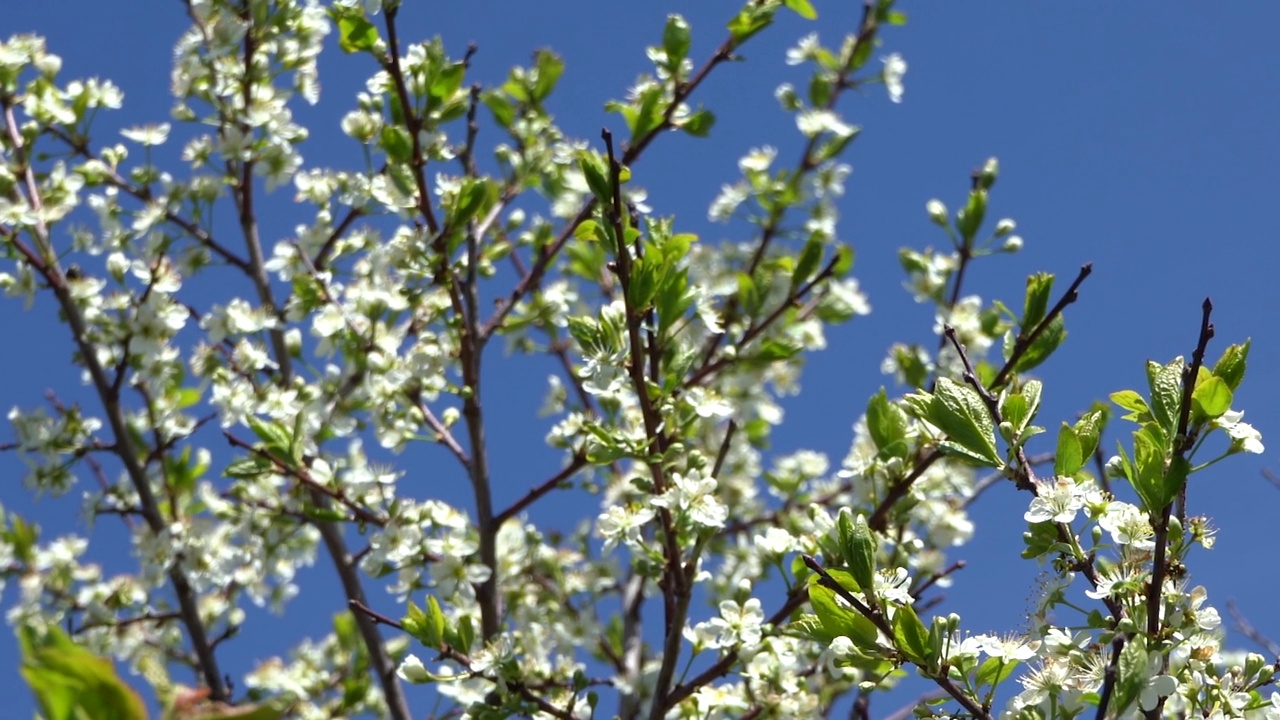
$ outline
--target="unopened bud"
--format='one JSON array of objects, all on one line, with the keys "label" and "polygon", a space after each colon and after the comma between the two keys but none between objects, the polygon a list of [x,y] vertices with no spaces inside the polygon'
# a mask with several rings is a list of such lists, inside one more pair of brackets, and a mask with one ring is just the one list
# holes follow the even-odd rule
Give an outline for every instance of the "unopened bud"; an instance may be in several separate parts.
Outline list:
[{"label": "unopened bud", "polygon": [[926,209],[932,221],[942,227],[946,227],[948,223],[948,212],[946,206],[940,200],[932,199],[926,203]]},{"label": "unopened bud", "polygon": [[979,188],[984,189],[988,189],[993,186],[998,176],[999,170],[999,163],[997,158],[993,157],[988,159],[978,174],[977,181]]}]

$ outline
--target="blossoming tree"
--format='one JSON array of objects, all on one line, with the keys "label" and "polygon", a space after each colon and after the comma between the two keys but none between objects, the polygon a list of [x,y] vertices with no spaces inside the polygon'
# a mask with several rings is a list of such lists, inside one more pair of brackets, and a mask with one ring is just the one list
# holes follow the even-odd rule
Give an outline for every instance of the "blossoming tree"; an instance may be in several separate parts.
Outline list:
[{"label": "blossoming tree", "polygon": [[[25,675],[47,717],[145,718],[150,705],[172,718],[412,718],[407,684],[434,686],[437,718],[814,718],[851,706],[854,718],[886,713],[876,700],[912,673],[934,688],[912,711],[919,717],[1280,717],[1274,661],[1224,654],[1219,618],[1204,589],[1185,582],[1189,552],[1214,540],[1187,491],[1188,476],[1227,455],[1263,449],[1235,403],[1250,343],[1215,350],[1209,302],[1185,357],[1147,366],[1148,388],[1118,392],[1066,422],[1037,417],[1046,388],[1033,372],[1059,345],[1090,266],[1063,283],[1037,273],[1014,304],[965,295],[965,269],[987,255],[1021,249],[1013,221],[986,218],[999,165],[986,161],[954,214],[936,200],[925,209],[947,240],[942,249],[901,251],[909,290],[937,308],[937,345],[891,347],[885,366],[900,388],[871,396],[838,470],[815,451],[776,456],[764,451],[805,358],[833,327],[869,311],[836,228],[848,152],[859,133],[838,110],[850,91],[879,83],[898,101],[907,62],[881,48],[883,32],[906,21],[890,0],[873,0],[835,46],[808,35],[786,57],[811,73],[806,87],[778,87],[781,110],[794,116],[802,151],[787,160],[769,146],[749,150],[709,211],[711,219],[749,218],[752,234],[715,246],[643,202],[644,153],[668,133],[709,136],[716,119],[694,96],[783,12],[815,17],[808,0],[751,0],[729,15],[722,42],[708,58],[691,58],[691,26],[673,14],[648,54],[653,67],[611,109],[617,122],[595,139],[567,138],[546,109],[564,64],[546,49],[496,88],[468,84],[470,57],[402,36],[396,1],[186,0],[191,24],[174,51],[172,118],[189,132],[176,169],[154,165],[150,149],[169,141],[170,123],[131,128],[118,143],[93,134],[93,119],[124,101],[110,81],[64,80],[58,59],[37,36],[14,36],[0,45],[0,234],[7,296],[55,302],[92,401],[15,409],[9,414],[31,490],[59,496],[87,482],[87,515],[127,530],[137,567],[113,576],[88,560],[84,537],[45,538],[17,513],[2,516],[0,571],[18,597],[8,619],[21,636]],[[972,534],[967,503],[992,484],[1026,497],[1024,557],[1050,567],[1050,585],[1020,635],[975,634],[932,602],[957,570],[947,554]],[[545,437],[563,461],[509,506],[495,501],[484,365],[525,356],[551,358]],[[233,679],[222,670],[223,643],[255,630],[245,613],[251,604],[286,613],[300,589],[296,572],[322,555],[336,571],[345,597],[331,630]],[[319,94],[317,59],[328,34],[372,73],[340,127],[367,159],[363,168],[324,168],[303,162],[306,133],[293,111]],[[437,446],[466,479],[471,501],[461,506],[408,492],[401,469],[371,460],[372,447]],[[552,528],[533,525],[528,510],[588,491],[599,510]],[[311,216],[288,238],[265,237],[260,222],[270,203],[293,202]],[[1052,453],[1031,454],[1039,422],[1056,427]],[[1109,427],[1124,439],[1109,460],[1101,437]],[[143,679],[126,685],[115,666]]]}]

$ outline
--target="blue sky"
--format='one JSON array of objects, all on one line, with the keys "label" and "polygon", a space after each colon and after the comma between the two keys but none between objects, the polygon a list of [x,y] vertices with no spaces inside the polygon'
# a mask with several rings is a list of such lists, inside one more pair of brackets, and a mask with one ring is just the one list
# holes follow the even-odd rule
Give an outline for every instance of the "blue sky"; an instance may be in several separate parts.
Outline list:
[{"label": "blue sky", "polygon": [[[989,215],[1016,218],[1026,249],[977,264],[968,291],[1018,304],[1026,273],[1054,271],[1064,286],[1085,261],[1095,269],[1067,316],[1067,344],[1038,372],[1047,386],[1041,425],[1052,427],[1115,390],[1142,386],[1144,360],[1166,360],[1193,350],[1202,299],[1212,297],[1217,334],[1208,355],[1251,335],[1250,373],[1235,403],[1271,446],[1280,446],[1280,363],[1276,192],[1280,189],[1280,66],[1273,47],[1280,5],[1261,1],[1228,3],[1032,3],[1008,2],[904,2],[910,24],[886,30],[884,52],[901,51],[909,63],[904,103],[892,105],[878,86],[842,105],[845,117],[865,129],[846,157],[853,165],[839,233],[859,252],[856,269],[875,311],[838,331],[806,370],[803,395],[787,402],[787,422],[774,436],[776,450],[818,449],[838,461],[848,448],[850,428],[870,394],[889,381],[877,371],[885,349],[897,340],[927,341],[933,315],[901,289],[896,250],[946,242],[924,213],[924,202],[937,196],[954,209],[965,196],[969,171],[994,154],[1003,165]],[[545,2],[406,3],[402,33],[410,39],[440,35],[455,55],[476,40],[473,79],[493,84],[540,46],[562,53],[568,68],[550,106],[568,133],[594,139],[603,125],[621,126],[602,109],[648,67],[642,48],[658,41],[666,11],[683,10],[694,28],[693,58],[705,58],[721,40],[732,3]],[[718,242],[733,230],[706,222],[706,207],[746,149],[769,142],[785,149],[797,144],[791,118],[778,111],[771,92],[779,82],[803,77],[781,62],[786,48],[812,29],[832,43],[858,20],[854,3],[815,2],[821,16],[815,24],[788,17],[743,50],[750,62],[721,68],[696,98],[720,116],[711,138],[664,137],[634,170],[659,215],[676,215],[678,226]],[[6,9],[5,33],[38,31],[64,59],[63,75],[109,77],[126,92],[125,109],[100,118],[96,139],[105,142],[118,127],[167,119],[170,50],[185,20],[180,2],[148,3],[123,21],[119,8],[141,5],[65,0],[55,3],[16,3]],[[1191,556],[1191,575],[1220,610],[1233,598],[1261,631],[1280,639],[1280,619],[1269,615],[1275,593],[1273,525],[1280,493],[1261,478],[1262,468],[1278,466],[1268,455],[1235,457],[1192,479],[1191,512],[1210,515],[1221,530],[1216,550]],[[969,562],[941,609],[959,612],[973,631],[1017,628],[1037,569],[1017,559],[1027,497],[1000,486],[976,508],[977,537],[954,555]],[[15,302],[0,303],[12,350],[0,357],[0,406],[31,406],[47,387],[75,395],[78,375],[69,365],[67,333],[46,305],[24,314]],[[336,125],[372,69],[366,60],[343,56],[334,49],[322,62],[322,104],[299,115],[313,131],[306,158],[322,165],[357,162]],[[516,499],[533,481],[527,466],[554,468],[555,456],[537,446],[543,430],[529,435],[529,408],[537,406],[542,384],[496,380],[513,411],[497,418],[493,436],[515,450],[495,460],[499,498]],[[73,498],[32,503],[21,488],[16,458],[3,456],[0,501],[51,528],[70,527],[78,507]],[[277,627],[300,638],[334,611],[310,596]],[[283,645],[257,642],[249,631],[229,650],[233,675]],[[16,682],[14,642],[0,633],[0,688]],[[266,222],[269,238],[289,231],[288,209]],[[322,564],[305,577],[326,584],[332,571]],[[283,192],[269,203],[287,207]],[[404,461],[432,461],[425,452]]]}]

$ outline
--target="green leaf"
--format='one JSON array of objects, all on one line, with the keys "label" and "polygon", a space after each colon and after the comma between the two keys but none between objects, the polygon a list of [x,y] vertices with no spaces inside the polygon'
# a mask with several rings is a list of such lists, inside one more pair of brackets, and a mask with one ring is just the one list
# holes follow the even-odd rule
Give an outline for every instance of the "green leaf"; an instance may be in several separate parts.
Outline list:
[{"label": "green leaf", "polygon": [[824,247],[820,237],[814,236],[809,239],[804,246],[797,260],[791,279],[791,289],[792,293],[811,279],[817,271],[821,263]]},{"label": "green leaf", "polygon": [[1023,396],[1027,398],[1028,406],[1028,422],[1034,419],[1038,414],[1040,408],[1043,389],[1042,383],[1038,380],[1031,379],[1024,382],[1021,389]]},{"label": "green leaf", "polygon": [[31,688],[45,720],[95,720],[99,718],[117,720],[145,720],[147,716],[145,705],[137,694],[119,678],[111,662],[79,646],[60,628],[54,625],[41,632],[29,626],[17,630],[22,658],[20,673]]},{"label": "green leaf", "polygon": [[885,389],[881,388],[879,392],[869,400],[866,411],[866,420],[868,431],[880,454],[887,457],[907,457],[911,449],[905,443],[908,424],[908,418],[901,408],[889,401]]},{"label": "green leaf", "polygon": [[896,607],[891,622],[896,647],[912,662],[923,668],[929,668],[934,661],[928,630],[910,605],[904,604]]},{"label": "green leaf", "polygon": [[1131,420],[1141,423],[1153,418],[1150,408],[1145,399],[1138,393],[1132,390],[1123,390],[1112,393],[1109,397],[1112,402],[1123,409],[1131,412],[1122,419]]},{"label": "green leaf", "polygon": [[801,17],[807,20],[815,20],[818,16],[815,10],[808,0],[784,0],[784,5]]},{"label": "green leaf", "polygon": [[427,605],[422,622],[422,633],[419,639],[428,647],[435,649],[440,649],[444,641],[446,620],[439,604],[434,596],[427,596]]},{"label": "green leaf", "polygon": [[1148,362],[1148,376],[1151,393],[1151,407],[1154,418],[1164,430],[1166,436],[1173,436],[1176,432],[1183,389],[1183,374],[1185,366],[1183,359],[1179,357],[1169,364],[1162,367],[1152,362]]},{"label": "green leaf", "polygon": [[338,18],[339,41],[340,47],[345,53],[352,53],[373,50],[380,41],[377,28],[362,16],[354,15],[344,15]]},{"label": "green leaf", "polygon": [[899,11],[891,11],[886,13],[884,23],[891,26],[904,26],[907,22],[907,17],[906,13]]},{"label": "green leaf", "polygon": [[1021,329],[1023,333],[1029,333],[1045,318],[1049,305],[1050,297],[1055,278],[1054,274],[1046,273],[1037,273],[1027,277],[1023,316],[1021,322]]},{"label": "green leaf", "polygon": [[987,204],[987,191],[982,189],[976,189],[971,191],[965,207],[957,213],[956,226],[962,237],[970,242],[980,227],[984,218]]},{"label": "green leaf", "polygon": [[994,424],[988,411],[978,393],[972,389],[944,377],[939,379],[929,409],[929,420],[948,435],[949,439],[989,465],[999,467],[1002,462],[995,443]]},{"label": "green leaf", "polygon": [[637,104],[631,105],[635,110],[634,121],[631,128],[632,132],[631,140],[634,145],[658,128],[663,120],[663,91],[660,86],[654,85],[645,89],[642,93]]},{"label": "green leaf", "polygon": [[647,256],[635,258],[631,270],[627,293],[631,307],[640,312],[648,310],[657,287],[661,260]]},{"label": "green leaf", "polygon": [[808,90],[808,96],[811,105],[815,107],[825,107],[830,99],[833,88],[833,80],[819,73],[815,73],[811,78]]},{"label": "green leaf", "polygon": [[320,522],[335,522],[347,520],[348,516],[347,511],[332,507],[325,508],[315,507],[304,507],[301,512],[307,518]]},{"label": "green leaf", "polygon": [[536,52],[535,61],[536,80],[532,88],[532,99],[536,102],[540,102],[548,97],[554,89],[563,73],[565,66],[563,59],[555,53],[546,49],[541,49]]},{"label": "green leaf", "polygon": [[844,557],[853,579],[860,588],[874,588],[876,542],[864,517],[861,513],[855,517],[848,507],[841,509],[837,521],[839,534]]},{"label": "green leaf", "polygon": [[575,228],[573,233],[575,238],[583,241],[594,242],[606,239],[603,235],[603,231],[599,224],[594,219],[586,219]]},{"label": "green leaf", "polygon": [[279,422],[262,418],[258,416],[248,416],[246,421],[250,428],[262,441],[269,452],[279,460],[287,461],[292,459],[292,433]]},{"label": "green leaf", "polygon": [[759,305],[761,301],[761,295],[751,275],[744,273],[738,273],[737,277],[738,293],[737,295],[738,303],[746,315],[754,315],[759,309]]},{"label": "green leaf", "polygon": [[1056,315],[1024,352],[1014,367],[1015,372],[1025,372],[1042,364],[1060,345],[1066,336],[1064,318],[1060,315]]},{"label": "green leaf", "polygon": [[381,146],[387,154],[388,158],[396,162],[406,163],[412,160],[413,153],[411,137],[405,129],[399,126],[390,125],[383,127],[380,134]]},{"label": "green leaf", "polygon": [[668,17],[663,34],[663,48],[667,56],[668,67],[678,67],[681,61],[687,57],[691,44],[691,35],[690,26],[684,18],[677,14],[673,14]]},{"label": "green leaf", "polygon": [[1205,381],[1198,384],[1192,394],[1193,409],[1200,418],[1209,419],[1218,418],[1230,409],[1233,396],[1232,390],[1226,381],[1215,375],[1211,375]]},{"label": "green leaf", "polygon": [[1143,501],[1144,507],[1154,518],[1159,515],[1172,497],[1165,494],[1164,473],[1164,463],[1166,455],[1164,445],[1153,430],[1156,426],[1149,424],[1134,433],[1134,474],[1130,479],[1139,498]]},{"label": "green leaf", "polygon": [[498,125],[505,129],[510,128],[515,119],[516,107],[502,93],[491,91],[483,94],[481,98],[482,102],[490,111]]},{"label": "green leaf", "polygon": [[1042,557],[1050,553],[1058,542],[1058,529],[1056,523],[1046,522],[1030,524],[1028,532],[1023,533],[1023,541],[1026,546],[1021,553],[1022,559],[1034,559]]},{"label": "green leaf", "polygon": [[1071,426],[1064,422],[1060,429],[1055,456],[1055,475],[1072,477],[1082,468],[1084,461],[1080,440]]},{"label": "green leaf", "polygon": [[847,637],[859,648],[869,652],[878,652],[877,640],[880,635],[873,622],[852,609],[838,603],[835,591],[823,584],[820,576],[815,575],[810,578],[808,589],[810,602],[825,631],[834,637]]},{"label": "green leaf", "polygon": [[757,33],[772,24],[775,9],[767,4],[752,4],[741,10],[727,25],[735,44],[740,45]]},{"label": "green leaf", "polygon": [[1097,448],[1102,432],[1105,421],[1105,413],[1100,410],[1093,410],[1085,414],[1078,420],[1073,429],[1075,434],[1079,440],[1082,458],[1086,460],[1093,455]]},{"label": "green leaf", "polygon": [[716,119],[715,115],[711,111],[704,109],[699,109],[684,119],[679,125],[680,129],[692,136],[697,137],[707,137],[715,123]]},{"label": "green leaf", "polygon": [[258,477],[272,470],[271,464],[263,459],[255,456],[248,458],[243,458],[232,462],[223,472],[226,477],[241,479],[250,479]]},{"label": "green leaf", "polygon": [[470,615],[464,615],[459,618],[456,626],[445,630],[446,641],[451,647],[464,653],[469,653],[471,647],[475,640],[475,632]]},{"label": "green leaf", "polygon": [[578,164],[592,193],[599,202],[607,207],[612,201],[612,186],[604,169],[602,161],[594,154],[585,150],[578,153]]},{"label": "green leaf", "polygon": [[943,440],[938,442],[938,448],[949,455],[962,458],[971,463],[981,466],[988,466],[992,465],[991,461],[984,455],[978,453],[960,444],[950,440]]},{"label": "green leaf", "polygon": [[771,338],[762,342],[759,350],[744,358],[749,364],[761,365],[791,358],[800,354],[804,350],[803,345],[793,341],[777,338]]},{"label": "green leaf", "polygon": [[449,219],[451,225],[455,228],[461,228],[474,217],[482,208],[488,197],[488,185],[481,179],[467,178],[463,184],[454,202]]},{"label": "green leaf", "polygon": [[432,79],[428,92],[433,108],[452,99],[460,88],[465,77],[465,66],[461,63],[452,63],[442,68]]},{"label": "green leaf", "polygon": [[843,243],[836,246],[836,256],[835,261],[832,267],[832,275],[835,277],[843,277],[851,270],[854,264],[855,254],[851,247]]},{"label": "green leaf", "polygon": [[1000,403],[1001,415],[1012,430],[1014,439],[1020,436],[1022,430],[1029,421],[1028,414],[1028,405],[1025,397],[1020,393],[1011,393],[1004,396]]},{"label": "green leaf", "polygon": [[1230,345],[1224,352],[1213,368],[1212,374],[1222,379],[1233,392],[1238,388],[1245,374],[1247,362],[1247,358],[1251,344],[1251,340],[1247,340],[1243,343]]},{"label": "green leaf", "polygon": [[1017,660],[1013,661],[993,657],[989,657],[979,667],[977,674],[977,681],[979,686],[993,686],[998,685],[1010,677],[1020,664]]},{"label": "green leaf", "polygon": [[1005,422],[1009,423],[1017,440],[1025,440],[1024,436],[1029,425],[1038,413],[1042,388],[1041,382],[1035,380],[1027,380],[1017,392],[1006,392],[1001,401],[1001,414]]},{"label": "green leaf", "polygon": [[785,632],[796,635],[823,644],[829,644],[838,636],[830,633],[822,623],[821,619],[816,614],[804,613],[792,620],[785,626]]}]

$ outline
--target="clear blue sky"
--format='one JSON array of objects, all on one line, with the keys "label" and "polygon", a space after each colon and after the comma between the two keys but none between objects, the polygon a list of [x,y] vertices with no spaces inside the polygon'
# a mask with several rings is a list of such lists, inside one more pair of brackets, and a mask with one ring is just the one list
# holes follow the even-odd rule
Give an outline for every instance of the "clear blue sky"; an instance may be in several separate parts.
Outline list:
[{"label": "clear blue sky", "polygon": [[[839,233],[858,250],[857,274],[869,294],[875,312],[838,331],[804,374],[805,394],[787,403],[787,422],[775,435],[776,450],[817,449],[840,461],[867,396],[889,380],[877,372],[886,347],[895,340],[926,340],[933,317],[901,290],[896,249],[946,242],[924,215],[924,202],[936,196],[954,208],[966,192],[969,171],[994,154],[1003,164],[990,215],[1017,219],[1026,250],[977,264],[968,291],[1018,304],[1025,274],[1046,269],[1068,281],[1083,262],[1094,262],[1094,272],[1067,316],[1068,342],[1039,372],[1047,386],[1042,425],[1053,426],[1117,389],[1143,386],[1143,361],[1189,354],[1194,347],[1201,300],[1211,296],[1218,335],[1209,353],[1252,335],[1250,372],[1236,402],[1271,447],[1280,447],[1280,301],[1277,194],[1280,187],[1280,58],[1273,47],[1280,5],[1260,0],[1225,3],[1032,3],[1006,2],[903,2],[910,24],[886,31],[884,52],[901,51],[910,65],[903,104],[891,105],[878,86],[843,106],[845,117],[865,128],[847,157],[853,166]],[[666,11],[684,10],[694,29],[694,58],[705,57],[721,40],[732,3],[407,2],[402,33],[410,39],[440,34],[455,55],[476,40],[474,79],[493,84],[540,46],[563,54],[568,69],[550,105],[568,132],[594,140],[602,125],[620,126],[602,107],[648,67],[642,48],[658,41]],[[778,111],[771,92],[780,81],[801,77],[782,64],[783,51],[811,29],[832,43],[858,20],[854,3],[816,2],[822,18],[813,24],[789,17],[744,50],[751,62],[722,68],[697,98],[720,117],[710,140],[664,137],[635,169],[656,210],[714,241],[730,231],[705,222],[706,208],[744,150],[759,144],[795,145],[791,119]],[[125,110],[100,118],[96,140],[107,141],[118,127],[167,119],[170,50],[186,18],[180,3],[9,2],[0,33],[39,32],[64,59],[63,75],[109,77],[126,92]],[[1265,633],[1280,639],[1280,619],[1274,616],[1274,523],[1280,495],[1259,473],[1278,464],[1268,455],[1238,457],[1192,479],[1191,512],[1210,515],[1221,530],[1217,550],[1191,556],[1191,574],[1221,611],[1230,597]],[[1001,486],[976,508],[977,537],[954,555],[969,562],[941,609],[959,611],[974,632],[1017,628],[1037,569],[1016,559],[1027,497]],[[0,407],[37,404],[45,387],[74,396],[78,372],[69,368],[67,332],[45,305],[26,315],[15,302],[0,303],[9,351],[0,355]],[[500,498],[515,499],[532,481],[526,466],[555,467],[527,420],[543,389],[538,372],[494,386],[511,396],[512,413],[496,422],[493,436],[513,450],[495,458]],[[322,104],[299,116],[313,131],[307,162],[352,163],[355,159],[336,124],[371,70],[368,60],[343,56],[334,49],[322,63]],[[305,597],[267,634],[250,627],[229,646],[223,669],[237,676],[256,658],[284,651],[283,638],[323,633],[334,599],[304,586]],[[68,528],[79,508],[74,500],[31,502],[21,488],[16,458],[3,456],[0,502],[54,528]],[[17,685],[15,644],[0,634],[0,688]],[[292,221],[267,219],[267,237],[287,232]],[[330,583],[331,570],[322,563],[303,580]],[[287,206],[283,192],[268,202]]]}]

